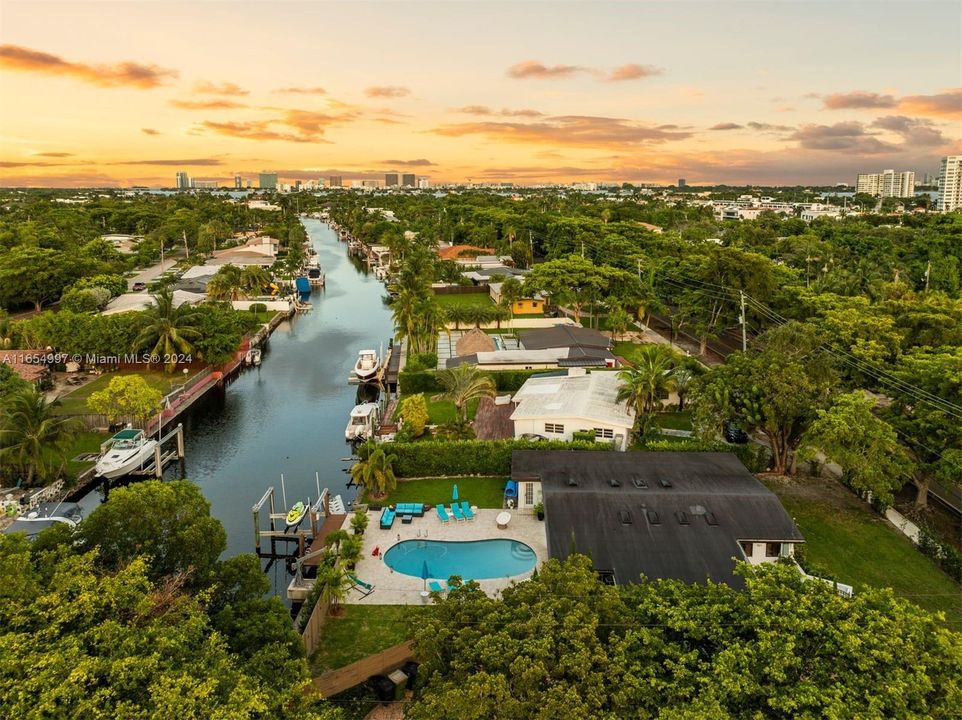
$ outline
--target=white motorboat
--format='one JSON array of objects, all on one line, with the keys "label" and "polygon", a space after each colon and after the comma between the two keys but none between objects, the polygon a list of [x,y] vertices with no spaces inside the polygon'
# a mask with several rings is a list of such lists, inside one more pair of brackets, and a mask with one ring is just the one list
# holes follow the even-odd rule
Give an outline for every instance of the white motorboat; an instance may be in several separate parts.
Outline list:
[{"label": "white motorboat", "polygon": [[359,352],[354,371],[357,377],[363,381],[370,381],[376,377],[380,364],[380,360],[375,350],[363,350]]},{"label": "white motorboat", "polygon": [[40,505],[15,519],[14,523],[3,530],[3,532],[9,534],[21,532],[26,534],[27,538],[31,540],[44,530],[59,523],[67,525],[72,528],[77,526],[82,519],[82,509],[76,503],[58,502],[60,503],[48,502]]},{"label": "white motorboat", "polygon": [[149,464],[154,457],[157,441],[147,438],[143,430],[134,428],[125,428],[101,445],[102,453],[96,464],[95,471],[96,475],[111,480],[125,476]]},{"label": "white motorboat", "polygon": [[379,404],[371,402],[359,404],[352,409],[345,433],[345,439],[352,442],[367,440],[375,436],[379,423]]},{"label": "white motorboat", "polygon": [[254,347],[249,349],[246,354],[245,359],[245,363],[248,365],[260,365],[262,358],[262,351],[258,348]]}]

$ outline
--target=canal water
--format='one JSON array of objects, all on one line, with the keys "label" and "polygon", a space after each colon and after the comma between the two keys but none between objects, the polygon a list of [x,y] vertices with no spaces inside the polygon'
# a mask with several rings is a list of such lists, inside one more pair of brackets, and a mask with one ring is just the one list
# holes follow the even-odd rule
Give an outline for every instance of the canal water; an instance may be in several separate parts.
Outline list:
[{"label": "canal water", "polygon": [[[347,489],[350,446],[345,442],[344,432],[358,389],[348,383],[359,349],[387,347],[393,328],[384,286],[348,257],[346,244],[339,242],[333,230],[316,219],[303,220],[326,276],[326,288],[315,289],[310,299],[314,309],[280,325],[267,343],[260,368],[246,369],[222,392],[214,391],[193,406],[184,420],[187,477],[199,484],[212,506],[212,514],[224,524],[228,540],[227,556],[254,551],[254,533],[251,509],[269,486],[275,486],[277,511],[282,511],[280,475],[284,475],[288,505],[317,496],[315,473],[319,474],[321,487],[342,495],[346,505],[355,495],[355,488]],[[274,588],[282,597],[288,581],[282,562],[277,564]]]}]

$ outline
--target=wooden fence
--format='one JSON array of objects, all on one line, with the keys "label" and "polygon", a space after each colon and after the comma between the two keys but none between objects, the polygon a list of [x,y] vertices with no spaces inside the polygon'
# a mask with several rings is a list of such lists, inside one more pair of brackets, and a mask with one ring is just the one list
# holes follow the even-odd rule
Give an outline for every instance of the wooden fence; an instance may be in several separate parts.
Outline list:
[{"label": "wooden fence", "polygon": [[406,662],[414,659],[413,648],[413,641],[407,641],[366,657],[354,663],[323,674],[315,678],[304,688],[304,692],[310,694],[318,693],[326,699],[367,681],[371,676],[388,673],[400,667]]},{"label": "wooden fence", "polygon": [[312,611],[302,635],[306,656],[309,657],[315,652],[319,644],[321,630],[328,616],[330,602],[325,593],[318,601]]}]

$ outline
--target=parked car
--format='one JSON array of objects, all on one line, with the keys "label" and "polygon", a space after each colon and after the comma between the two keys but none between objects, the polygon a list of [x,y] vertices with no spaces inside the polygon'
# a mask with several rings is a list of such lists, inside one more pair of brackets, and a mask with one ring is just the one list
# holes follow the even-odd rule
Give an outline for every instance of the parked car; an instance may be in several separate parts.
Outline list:
[{"label": "parked car", "polygon": [[740,428],[732,422],[729,421],[724,424],[723,434],[726,441],[733,444],[746,444],[749,440],[749,436]]},{"label": "parked car", "polygon": [[142,291],[146,290],[146,283],[142,282],[135,282],[132,286],[132,291]]}]

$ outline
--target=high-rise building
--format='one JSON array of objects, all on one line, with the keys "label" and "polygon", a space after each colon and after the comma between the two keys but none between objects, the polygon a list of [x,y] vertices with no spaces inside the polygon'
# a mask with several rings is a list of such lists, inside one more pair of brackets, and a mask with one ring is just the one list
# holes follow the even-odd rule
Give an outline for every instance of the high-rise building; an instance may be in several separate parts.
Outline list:
[{"label": "high-rise building", "polygon": [[417,179],[417,185],[418,189],[430,189],[430,182],[428,176],[419,176]]},{"label": "high-rise building", "polygon": [[385,187],[394,187],[398,186],[398,173],[389,173],[385,175],[385,182],[384,180]]},{"label": "high-rise building", "polygon": [[413,188],[416,186],[416,178],[415,174],[411,173],[406,173],[401,175],[401,183],[402,187]]},{"label": "high-rise building", "polygon": [[329,187],[343,187],[343,180],[342,176],[329,176]]},{"label": "high-rise building", "polygon": [[687,184],[686,179],[682,178],[679,178],[677,182],[677,187],[682,188],[687,186]]},{"label": "high-rise building", "polygon": [[938,210],[944,212],[952,211],[962,207],[962,155],[945,156],[941,159],[938,183]]},{"label": "high-rise building", "polygon": [[277,189],[277,185],[278,177],[277,173],[261,172],[259,175],[259,189],[273,190]]},{"label": "high-rise building", "polygon": [[180,190],[181,189],[189,189],[191,186],[190,178],[189,174],[185,171],[180,171],[176,173],[176,188]]},{"label": "high-rise building", "polygon": [[191,187],[198,189],[208,189],[206,190],[217,189],[219,186],[219,182],[214,179],[191,179]]},{"label": "high-rise building", "polygon": [[361,188],[375,189],[379,187],[379,182],[376,180],[361,180]]},{"label": "high-rise building", "polygon": [[300,180],[296,180],[294,186],[294,190],[296,191],[300,191],[302,187],[302,181]]},{"label": "high-rise building", "polygon": [[235,173],[234,180],[234,189],[243,189],[243,180],[241,176]]},{"label": "high-rise building", "polygon": [[252,187],[252,181],[249,177],[246,181],[246,187],[247,189],[251,189]]},{"label": "high-rise building", "polygon": [[892,168],[879,173],[858,174],[856,185],[856,192],[871,195],[875,197],[893,197],[902,198],[914,196],[915,182],[915,173],[910,171],[896,173]]}]

